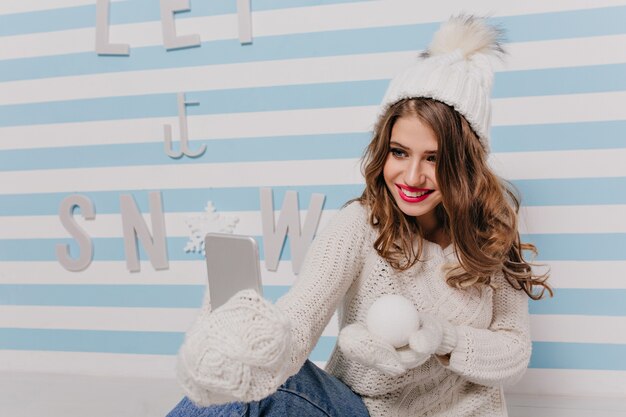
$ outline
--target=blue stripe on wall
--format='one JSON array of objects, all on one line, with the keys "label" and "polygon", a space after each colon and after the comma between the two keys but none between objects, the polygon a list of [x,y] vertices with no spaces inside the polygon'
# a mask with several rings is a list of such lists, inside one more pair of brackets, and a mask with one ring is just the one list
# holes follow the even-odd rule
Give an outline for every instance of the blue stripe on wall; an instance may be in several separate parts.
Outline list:
[{"label": "blue stripe on wall", "polygon": [[[385,52],[398,51],[411,51],[423,49],[438,26],[438,22],[412,25],[324,32],[262,37],[256,37],[252,45],[241,46],[237,39],[203,42],[201,47],[167,52],[160,46],[133,48],[129,57],[99,57],[93,52],[43,57],[35,57],[4,61],[0,81],[16,80],[108,72],[130,71],[256,61]],[[626,6],[498,18],[492,20],[506,28],[509,41],[516,42],[590,36],[621,34],[625,32]]]},{"label": "blue stripe on wall", "polygon": [[[72,306],[77,307],[84,306],[111,307],[176,308],[199,308],[202,303],[203,296],[206,286],[202,285],[83,285],[65,284],[61,285],[47,284],[29,284],[25,285],[15,284],[0,284],[0,305]],[[289,286],[263,286],[263,297],[273,302],[288,291]]]},{"label": "blue stripe on wall", "polygon": [[599,370],[622,371],[626,370],[626,362],[623,357],[626,357],[626,345],[620,344],[570,343],[544,342],[533,342],[533,351],[529,367],[534,368],[561,369],[580,369]]},{"label": "blue stripe on wall", "polygon": [[591,289],[569,288],[558,288],[554,290],[554,297],[535,301],[529,301],[529,310],[531,314],[541,315],[543,314],[566,315],[610,316],[626,316],[626,290],[620,289]]},{"label": "blue stripe on wall", "polygon": [[197,308],[201,306],[205,286],[194,285],[58,285],[0,285],[0,305],[7,305],[70,306],[119,307],[140,307],[179,308]]},{"label": "blue stripe on wall", "polygon": [[[64,351],[69,352],[92,352],[126,354],[145,354],[176,355],[184,339],[184,332],[112,331],[49,329],[34,329],[0,328],[0,350]],[[336,337],[321,336],[309,358],[314,361],[323,361],[327,360],[335,344]]]},{"label": "blue stripe on wall", "polygon": [[626,148],[626,121],[616,120],[617,121],[584,122],[553,124],[502,126],[492,127],[491,136],[491,152],[517,152],[600,149],[621,148]]},{"label": "blue stripe on wall", "polygon": [[[589,234],[566,233],[562,234],[534,234],[522,235],[522,241],[535,244],[539,252],[538,261],[572,260],[589,261],[603,261],[626,260],[626,233],[605,233]],[[0,239],[0,261],[56,261],[55,246],[60,243],[70,245],[70,256],[78,257],[78,247],[75,240],[68,238],[47,238],[45,239]],[[103,261],[121,261],[125,259],[123,238],[92,238],[94,255],[92,260]],[[203,259],[203,255],[192,252],[184,252],[188,237],[168,237],[166,242],[169,261],[190,261]],[[290,244],[287,238],[281,257],[282,260],[290,260]],[[257,237],[261,259],[264,259],[262,236]],[[141,244],[138,257],[142,260],[149,260]]]},{"label": "blue stripe on wall", "polygon": [[[206,145],[206,153],[196,158],[173,159],[166,156],[162,139],[149,143],[140,143],[8,150],[0,151],[0,171],[12,171],[42,169],[59,169],[127,166],[215,163],[229,163],[263,161],[307,160],[349,158],[360,158],[371,138],[372,132],[356,132],[350,133],[226,139],[194,140],[189,143],[192,150],[199,148],[202,144]],[[507,126],[492,128],[492,152],[516,152],[626,148],[626,121],[608,121],[600,122]],[[174,143],[175,150],[179,148],[179,143]]]},{"label": "blue stripe on wall", "polygon": [[488,20],[506,29],[506,41],[512,43],[570,38],[612,35],[624,33],[625,28],[623,22],[626,15],[626,7],[622,6],[567,11],[561,12],[543,13],[524,15],[499,17]]},{"label": "blue stripe on wall", "polygon": [[[574,205],[599,205],[626,204],[626,177],[607,177],[605,178],[582,178],[560,179],[520,180],[512,181],[513,185],[519,190],[522,196],[522,205],[531,206]],[[585,189],[585,194],[579,191]]]},{"label": "blue stripe on wall", "polygon": [[[390,80],[368,80],[343,82],[229,89],[189,92],[185,95],[189,102],[198,102],[199,105],[188,107],[187,114],[194,115],[273,111],[314,108],[367,106],[379,104]],[[80,122],[103,120],[143,118],[173,116],[177,115],[177,98],[175,93],[98,98],[0,106],[0,126]],[[626,64],[614,64],[584,67],[549,69],[500,73],[496,75],[494,97],[501,98],[560,94],[591,93],[626,90]]]},{"label": "blue stripe on wall", "polygon": [[[0,305],[76,306],[167,308],[200,308],[202,301],[202,297],[205,289],[205,285],[125,285],[25,284],[0,284]],[[626,289],[594,289],[560,288],[555,291],[555,297],[529,302],[529,310],[531,314],[537,314],[607,316],[626,316],[626,306],[623,301],[626,297]],[[265,298],[274,302],[289,290],[289,286],[264,285],[263,289]]]},{"label": "blue stripe on wall", "polygon": [[[302,160],[359,158],[372,137],[369,132],[361,133],[351,133],[248,138],[209,140],[204,141],[194,140],[189,142],[190,150],[198,149],[202,144],[206,145],[206,152],[198,158],[172,159],[165,154],[163,142],[48,148],[0,151],[0,171],[40,169],[55,169],[152,165],[176,165],[187,164]],[[174,143],[175,149],[179,149],[181,143]]]},{"label": "blue stripe on wall", "polygon": [[156,332],[78,330],[50,329],[31,329],[1,328],[0,333],[0,349],[81,352],[121,353],[130,354],[151,354],[172,355],[176,354],[185,337],[183,332]]},{"label": "blue stripe on wall", "polygon": [[333,350],[336,344],[336,337],[332,336],[321,336],[313,350],[309,356],[310,361],[317,361],[321,362],[328,361]]},{"label": "blue stripe on wall", "polygon": [[[527,234],[521,236],[523,242],[533,243],[537,247],[539,252],[538,261],[572,260],[591,261],[603,261],[626,260],[626,253],[623,249],[626,245],[626,233],[562,233],[558,234]],[[56,260],[55,247],[57,243],[70,244],[70,255],[74,257],[78,255],[78,247],[73,239],[0,239],[0,260],[9,261],[51,261]],[[125,260],[123,238],[92,238],[94,249],[94,260],[103,261],[116,261]],[[177,261],[201,259],[201,255],[193,252],[185,253],[183,249],[189,239],[185,237],[167,237],[167,244],[168,257],[172,261]],[[282,260],[290,260],[290,245],[287,238],[281,257]],[[261,259],[264,259],[262,237],[257,236]],[[147,256],[140,244],[139,257],[143,260],[148,260]]]},{"label": "blue stripe on wall", "polygon": [[521,236],[522,241],[532,243],[537,246],[539,253],[537,260],[576,260],[580,261],[603,260],[626,260],[626,233],[596,233],[592,234],[570,233],[564,233],[560,234],[527,234]]},{"label": "blue stripe on wall", "polygon": [[496,73],[493,94],[493,98],[502,98],[551,95],[593,93],[626,90],[626,64],[613,64],[609,65],[598,65],[581,67],[542,69]]},{"label": "blue stripe on wall", "polygon": [[[184,333],[180,332],[97,331],[92,330],[30,329],[0,328],[0,349],[87,352],[175,355],[184,339]],[[626,345],[608,344],[543,342],[533,342],[533,351],[529,368],[616,370],[626,370],[626,361],[622,360],[626,353]],[[336,337],[322,336],[309,357],[313,361],[327,361],[336,343]]]},{"label": "blue stripe on wall", "polygon": [[[93,5],[61,8],[48,10],[0,15],[0,36],[4,36],[85,28],[95,28],[96,16],[95,0]],[[160,21],[160,10],[159,3],[152,0],[134,0],[112,3],[109,9],[109,25],[140,23],[154,21]],[[370,0],[291,0],[287,2],[280,0],[256,0],[251,3],[251,11],[259,11],[343,3],[355,3]],[[237,13],[236,2],[212,2],[208,1],[200,2],[191,2],[191,11],[176,14],[176,19],[183,21],[187,18]]]}]

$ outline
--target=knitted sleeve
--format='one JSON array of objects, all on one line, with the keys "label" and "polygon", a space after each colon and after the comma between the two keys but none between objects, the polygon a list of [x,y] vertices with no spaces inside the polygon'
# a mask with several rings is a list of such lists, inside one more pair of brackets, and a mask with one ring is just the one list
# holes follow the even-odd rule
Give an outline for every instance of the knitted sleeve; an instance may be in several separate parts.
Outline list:
[{"label": "knitted sleeve", "polygon": [[[250,288],[237,293],[221,306],[212,311],[208,308],[203,308],[195,322],[186,334],[177,359],[177,376],[183,390],[190,400],[201,406],[206,406],[234,401],[250,401],[259,400],[273,393],[286,379],[284,362],[288,351],[290,331],[288,319],[274,306]],[[207,290],[204,306],[208,306],[209,298]]]},{"label": "knitted sleeve", "polygon": [[240,291],[220,307],[210,311],[206,294],[203,309],[186,335],[178,355],[177,376],[185,393],[194,403],[203,406],[234,401],[257,401],[271,394],[292,375],[298,371],[310,353],[342,297],[360,270],[361,249],[367,225],[365,210],[359,203],[354,203],[339,212],[324,231],[314,240],[308,252],[298,279],[289,292],[274,305],[261,297],[253,290]]},{"label": "knitted sleeve", "polygon": [[479,329],[467,326],[458,326],[457,344],[451,354],[448,368],[462,375],[469,380],[478,384],[489,386],[510,385],[518,381],[524,373],[529,363],[532,347],[529,327],[528,298],[524,291],[515,290],[500,273],[494,281],[498,287],[494,290],[493,301],[493,316],[492,321],[488,329]]},{"label": "knitted sleeve", "polygon": [[276,305],[290,318],[292,331],[289,374],[295,374],[302,365],[311,352],[340,302],[349,288],[361,271],[364,257],[364,247],[367,237],[368,223],[366,210],[359,202],[354,202],[340,211],[322,233],[315,238],[308,252],[299,275],[289,292],[277,301]]}]

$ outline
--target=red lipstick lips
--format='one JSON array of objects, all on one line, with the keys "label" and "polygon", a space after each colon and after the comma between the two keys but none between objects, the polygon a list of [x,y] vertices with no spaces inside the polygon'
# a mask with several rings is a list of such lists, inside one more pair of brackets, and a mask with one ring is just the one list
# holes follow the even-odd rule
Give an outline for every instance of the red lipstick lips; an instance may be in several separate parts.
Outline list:
[{"label": "red lipstick lips", "polygon": [[434,190],[429,189],[417,188],[408,186],[404,184],[395,184],[398,190],[399,195],[401,199],[407,202],[412,203],[417,203],[422,201],[426,199]]}]

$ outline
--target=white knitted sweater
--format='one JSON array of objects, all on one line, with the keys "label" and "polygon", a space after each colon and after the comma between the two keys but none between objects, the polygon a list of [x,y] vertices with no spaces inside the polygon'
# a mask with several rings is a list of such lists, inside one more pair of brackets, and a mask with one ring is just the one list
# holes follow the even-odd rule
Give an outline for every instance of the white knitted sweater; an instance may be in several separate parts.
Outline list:
[{"label": "white knitted sweater", "polygon": [[[362,397],[372,417],[445,416],[506,416],[507,412],[501,386],[517,381],[527,367],[531,351],[527,296],[523,291],[514,290],[501,275],[494,278],[495,289],[486,286],[481,289],[459,290],[450,287],[445,283],[442,266],[457,261],[452,246],[442,250],[436,243],[424,241],[423,259],[407,271],[397,272],[372,248],[377,232],[368,224],[366,209],[358,203],[353,203],[340,211],[326,228],[313,242],[296,283],[274,306],[247,293],[225,304],[227,312],[202,313],[188,334],[179,355],[179,377],[188,396],[195,402],[205,405],[233,400],[258,400],[272,393],[290,376],[297,372],[311,352],[333,314],[337,308],[340,328],[355,322],[364,323],[368,307],[382,294],[401,294],[412,301],[418,310],[436,315],[457,326],[458,342],[451,354],[449,365],[443,365],[435,356],[422,365],[397,376],[392,377],[347,359],[336,346],[325,369],[340,379]],[[233,338],[233,334],[245,335],[246,343],[224,345],[223,338]],[[265,362],[249,352],[242,354],[241,350],[260,348],[266,352]],[[269,329],[280,337],[267,339]]]}]

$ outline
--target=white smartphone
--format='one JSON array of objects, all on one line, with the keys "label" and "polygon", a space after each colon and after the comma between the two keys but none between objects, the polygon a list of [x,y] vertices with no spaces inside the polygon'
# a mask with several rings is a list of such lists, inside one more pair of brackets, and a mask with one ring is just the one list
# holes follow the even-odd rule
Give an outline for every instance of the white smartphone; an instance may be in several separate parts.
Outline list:
[{"label": "white smartphone", "polygon": [[249,236],[214,233],[208,233],[205,237],[205,255],[207,267],[209,296],[212,311],[230,299],[233,295],[241,290],[250,288],[262,295],[262,287],[258,247],[255,239]]}]

